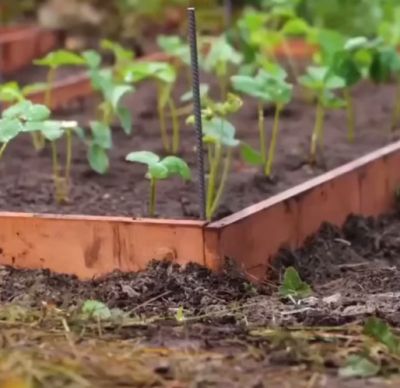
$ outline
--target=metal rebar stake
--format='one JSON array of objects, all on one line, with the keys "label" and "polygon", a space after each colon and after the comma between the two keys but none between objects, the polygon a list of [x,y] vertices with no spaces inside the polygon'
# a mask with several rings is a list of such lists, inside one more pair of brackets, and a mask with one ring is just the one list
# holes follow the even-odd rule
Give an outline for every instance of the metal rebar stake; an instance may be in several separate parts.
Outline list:
[{"label": "metal rebar stake", "polygon": [[232,16],[233,12],[232,1],[230,0],[224,0],[224,14],[225,26],[226,28],[230,28],[232,23]]},{"label": "metal rebar stake", "polygon": [[206,188],[205,179],[204,156],[203,138],[201,109],[200,88],[197,40],[197,33],[195,8],[192,7],[187,10],[188,14],[189,38],[191,57],[192,81],[195,124],[197,147],[197,157],[198,179],[198,192],[199,198],[200,218],[205,221],[206,217]]}]

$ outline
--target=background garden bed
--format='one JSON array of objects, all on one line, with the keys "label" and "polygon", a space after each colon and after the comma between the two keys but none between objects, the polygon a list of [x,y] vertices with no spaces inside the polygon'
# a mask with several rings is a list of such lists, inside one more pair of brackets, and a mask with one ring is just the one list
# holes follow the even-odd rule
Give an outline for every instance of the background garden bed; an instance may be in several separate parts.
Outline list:
[{"label": "background garden bed", "polygon": [[[154,113],[155,99],[155,89],[149,82],[141,85],[136,93],[126,99],[125,104],[133,112],[133,134],[128,137],[118,128],[114,128],[114,146],[111,152],[111,171],[103,177],[91,172],[87,162],[85,146],[76,139],[72,172],[73,182],[71,203],[64,206],[55,205],[52,197],[53,187],[51,176],[51,163],[49,150],[37,156],[28,137],[24,137],[11,144],[5,155],[0,172],[4,187],[0,195],[0,209],[11,211],[23,211],[49,213],[139,216],[147,215],[148,182],[144,179],[144,168],[126,163],[123,158],[131,151],[144,149],[162,154],[158,120]],[[272,183],[261,177],[256,168],[245,166],[237,151],[233,170],[218,217],[225,216],[251,205],[374,150],[396,139],[398,134],[388,132],[391,104],[395,91],[392,85],[378,87],[364,82],[355,92],[357,114],[357,138],[353,145],[347,139],[345,112],[341,111],[329,112],[326,123],[324,152],[320,154],[318,166],[311,167],[307,163],[310,137],[314,123],[315,108],[301,99],[301,95],[284,111]],[[178,181],[160,183],[158,212],[160,217],[173,218],[196,218],[198,214],[194,149],[195,139],[192,127],[182,124],[182,151],[180,155],[192,165],[194,181],[188,185]],[[233,119],[237,129],[237,138],[257,146],[257,125],[256,104],[246,99],[244,107]],[[57,114],[60,118],[77,120],[85,126],[93,117],[95,99],[76,101]],[[272,111],[266,108],[265,112],[268,137],[272,126]],[[183,80],[177,89],[177,96],[185,92],[187,87]],[[29,167],[20,163],[20,159],[29,160]],[[63,153],[62,144],[59,151]]]}]

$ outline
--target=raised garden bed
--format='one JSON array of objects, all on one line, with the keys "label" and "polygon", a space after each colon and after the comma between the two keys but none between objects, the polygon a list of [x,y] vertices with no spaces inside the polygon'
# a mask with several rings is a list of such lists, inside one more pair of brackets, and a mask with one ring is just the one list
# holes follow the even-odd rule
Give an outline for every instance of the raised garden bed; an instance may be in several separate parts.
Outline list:
[{"label": "raised garden bed", "polygon": [[0,27],[0,71],[5,74],[13,73],[30,64],[35,59],[42,56],[56,47],[59,43],[60,39],[57,32],[45,30],[38,27],[32,26],[13,26],[11,27]]}]

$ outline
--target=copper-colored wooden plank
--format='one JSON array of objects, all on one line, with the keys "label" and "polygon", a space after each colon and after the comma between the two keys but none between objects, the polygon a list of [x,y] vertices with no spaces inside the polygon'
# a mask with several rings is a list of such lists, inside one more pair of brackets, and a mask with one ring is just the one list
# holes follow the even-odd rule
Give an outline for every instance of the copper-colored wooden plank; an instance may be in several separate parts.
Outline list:
[{"label": "copper-colored wooden plank", "polygon": [[342,170],[342,174],[331,174],[325,175],[326,180],[324,180],[313,188],[297,195],[296,198],[298,202],[299,210],[298,239],[297,246],[299,246],[304,242],[306,238],[317,232],[323,222],[327,222],[341,227],[348,215],[353,213],[360,214],[360,192],[357,172],[352,171],[348,172]]},{"label": "copper-colored wooden plank", "polygon": [[3,73],[7,74],[18,70],[30,64],[32,60],[45,54],[56,46],[59,40],[56,32],[47,30],[44,30],[34,26],[16,26],[12,27],[4,27],[0,29],[0,43],[1,49],[0,68]]},{"label": "copper-colored wooden plank", "polygon": [[204,264],[203,239],[203,223],[199,222],[171,221],[131,220],[127,218],[89,217],[38,216],[26,214],[8,213],[0,213],[0,264],[32,269],[45,268],[61,273],[75,274],[81,278],[88,278],[108,273],[116,269],[123,271],[136,271],[144,268],[153,259],[162,259],[173,260],[180,264],[191,262]]},{"label": "copper-colored wooden plank", "polygon": [[[212,261],[215,262],[219,259],[221,261],[226,257],[234,260],[240,264],[241,268],[250,278],[259,279],[264,277],[269,267],[271,261],[273,257],[282,246],[295,247],[297,240],[298,209],[297,203],[289,198],[283,198],[282,202],[279,197],[275,203],[258,210],[254,213],[250,211],[248,216],[222,227],[220,231],[218,251],[204,249],[207,256],[206,262]],[[210,234],[212,230],[215,234],[221,226],[221,224],[215,223],[206,228]],[[205,236],[206,244],[206,248],[210,237],[206,232]],[[214,256],[219,254],[219,258]]]},{"label": "copper-colored wooden plank", "polygon": [[382,157],[381,158],[369,163],[358,170],[358,174],[360,189],[360,198],[361,214],[368,216],[377,216],[390,209],[394,193],[389,193],[388,186],[388,182],[387,165]]},{"label": "copper-colored wooden plank", "polygon": [[399,163],[400,159],[400,142],[396,142],[302,184],[223,219],[206,226],[205,239],[206,262],[214,262],[222,261],[224,257],[234,258],[254,279],[263,279],[270,262],[282,246],[299,247],[307,237],[315,233],[323,222],[329,222],[340,226],[350,214],[372,215],[388,211],[393,203],[393,191],[400,183]]}]

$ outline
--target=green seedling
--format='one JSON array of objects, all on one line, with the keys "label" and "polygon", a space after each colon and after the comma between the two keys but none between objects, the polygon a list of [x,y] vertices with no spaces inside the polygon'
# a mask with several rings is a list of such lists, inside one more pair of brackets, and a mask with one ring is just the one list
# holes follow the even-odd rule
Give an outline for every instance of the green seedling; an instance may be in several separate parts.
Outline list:
[{"label": "green seedling", "polygon": [[[227,99],[223,102],[215,102],[208,98],[205,99],[205,106],[202,111],[203,123],[204,143],[207,147],[208,155],[208,175],[206,205],[206,219],[210,221],[218,208],[223,196],[231,167],[232,157],[232,151],[241,143],[236,137],[236,130],[232,123],[226,119],[227,116],[238,111],[242,105],[242,100],[238,97],[232,94],[228,94]],[[194,124],[194,116],[190,116],[187,120],[188,123]]]},{"label": "green seedling", "polygon": [[[2,114],[2,118],[0,121],[0,142],[2,145],[0,149],[0,156],[3,154],[9,142],[19,134],[24,133],[40,132],[43,137],[51,143],[52,155],[53,178],[55,186],[55,198],[57,203],[61,203],[68,200],[68,196],[72,163],[72,136],[73,132],[80,132],[76,122],[54,121],[50,119],[50,111],[46,106],[33,103],[27,100],[23,100],[5,110]],[[63,174],[59,163],[56,143],[64,134],[66,137],[66,160]]]},{"label": "green seedling", "polygon": [[400,355],[400,341],[399,337],[394,334],[390,326],[385,322],[378,318],[372,317],[365,322],[364,328],[364,334],[372,338],[380,343],[386,347],[391,353],[396,355]]},{"label": "green seedling", "polygon": [[354,142],[355,136],[356,119],[353,99],[352,94],[352,88],[360,82],[364,75],[366,61],[368,62],[368,40],[362,37],[351,39],[345,42],[343,48],[331,54],[332,56],[332,61],[331,65],[334,73],[345,81],[345,86],[343,90],[344,98],[346,102],[348,137],[349,142]]},{"label": "green seedling", "polygon": [[285,271],[282,284],[279,289],[279,294],[284,297],[290,297],[296,299],[303,299],[311,295],[312,291],[310,286],[300,278],[300,276],[297,271],[294,267],[288,267]]},{"label": "green seedling", "polygon": [[178,73],[184,66],[186,68],[187,80],[189,87],[191,86],[192,80],[190,65],[191,65],[190,50],[189,46],[178,36],[170,36],[160,35],[157,39],[157,43],[160,48],[168,55],[173,58],[173,63]]},{"label": "green seedling", "polygon": [[[40,84],[35,84],[26,86],[21,88],[17,82],[8,82],[0,86],[0,101],[10,104],[15,104],[24,101],[30,93],[40,90],[44,90],[46,87],[46,85]],[[40,142],[40,133],[31,133],[32,141],[35,149],[38,151]]]},{"label": "green seedling", "polygon": [[318,145],[323,145],[324,126],[326,110],[329,109],[334,109],[346,107],[346,102],[334,95],[333,91],[343,89],[346,85],[345,80],[342,78],[334,74],[330,68],[326,67],[319,67],[311,66],[307,68],[307,73],[299,78],[299,83],[312,92],[313,92],[317,102],[315,126],[314,127],[311,139],[310,154],[310,163],[313,164],[316,162],[317,151]]},{"label": "green seedling", "polygon": [[380,371],[381,367],[366,357],[359,355],[351,355],[346,361],[345,366],[339,369],[339,376],[345,378],[370,378],[377,375]]},{"label": "green seedling", "polygon": [[263,12],[252,10],[247,10],[239,20],[238,25],[239,38],[243,49],[246,63],[255,64],[264,58],[270,61],[276,61],[276,57],[275,53],[278,46],[282,47],[287,60],[293,74],[297,77],[298,71],[296,62],[293,60],[289,45],[288,40],[294,37],[300,37],[307,39],[313,30],[306,21],[297,15],[295,7],[297,1],[283,2],[279,1],[270,3],[267,9]]},{"label": "green seedling", "polygon": [[[156,81],[157,87],[157,108],[159,119],[162,143],[166,152],[170,152],[174,154],[178,153],[180,145],[180,125],[178,113],[172,93],[177,79],[177,72],[175,68],[168,63],[152,62],[137,62],[127,68],[125,72],[125,81],[129,83],[134,83],[142,81],[146,79],[152,79]],[[172,138],[171,140],[167,130],[166,109],[167,105],[169,109],[172,122]]]},{"label": "green seedling", "polygon": [[157,184],[161,180],[165,180],[175,176],[179,176],[185,181],[191,180],[191,172],[189,167],[184,160],[175,156],[168,156],[162,159],[154,153],[147,151],[138,151],[130,153],[126,156],[126,160],[130,162],[145,164],[148,169],[145,176],[150,182],[150,187],[149,208],[148,212],[150,217],[154,217],[156,213]]},{"label": "green seedling", "polygon": [[100,174],[106,173],[109,168],[108,150],[112,147],[112,143],[111,126],[114,120],[118,119],[124,131],[128,136],[132,131],[132,116],[130,111],[121,104],[123,98],[126,94],[134,92],[134,87],[124,82],[115,79],[113,69],[101,69],[101,57],[97,52],[91,51],[87,51],[82,54],[88,67],[93,88],[98,92],[102,100],[98,107],[98,119],[90,123],[91,135],[86,141],[88,148],[88,160],[90,165],[93,170]]},{"label": "green seedling", "polygon": [[374,50],[372,62],[370,69],[370,78],[376,83],[381,83],[388,82],[390,79],[395,78],[397,83],[397,88],[391,120],[390,129],[392,131],[396,128],[400,117],[400,83],[399,79],[400,71],[400,57],[396,47],[388,46],[385,45]]},{"label": "green seedling", "polygon": [[[248,163],[262,166],[265,176],[270,177],[272,173],[273,163],[275,158],[279,129],[280,115],[286,105],[291,101],[293,92],[292,91],[293,87],[285,79],[287,75],[283,68],[279,67],[278,64],[270,67],[270,71],[260,70],[256,77],[244,76],[235,76],[231,78],[234,90],[253,97],[258,100],[258,125],[259,131],[260,153],[253,149],[250,145],[243,143],[241,150],[242,156]],[[264,113],[264,107],[265,103],[271,103],[275,105],[275,110],[274,121],[269,149],[267,153],[267,148],[265,136]]]},{"label": "green seedling", "polygon": [[231,75],[233,68],[239,66],[243,60],[242,54],[235,50],[235,48],[230,44],[225,36],[222,36],[210,41],[211,46],[209,52],[202,61],[202,66],[205,71],[215,74],[218,80],[220,91],[220,99],[225,100],[227,96],[230,75]]},{"label": "green seedling", "polygon": [[101,41],[100,46],[103,50],[108,51],[112,53],[114,57],[114,62],[113,66],[114,76],[116,81],[123,82],[124,69],[132,63],[135,57],[134,52],[130,50],[125,48],[121,45],[117,43],[106,39]]},{"label": "green seedling", "polygon": [[[35,65],[46,67],[49,69],[47,74],[46,83],[46,91],[44,101],[44,105],[50,107],[52,106],[52,90],[53,88],[57,70],[61,67],[66,66],[81,66],[85,64],[85,60],[81,56],[70,51],[64,50],[57,50],[59,51],[54,51],[48,54],[44,57],[40,59],[33,61]],[[45,144],[43,136],[39,135],[35,142],[35,148],[39,150],[43,149]]]}]

